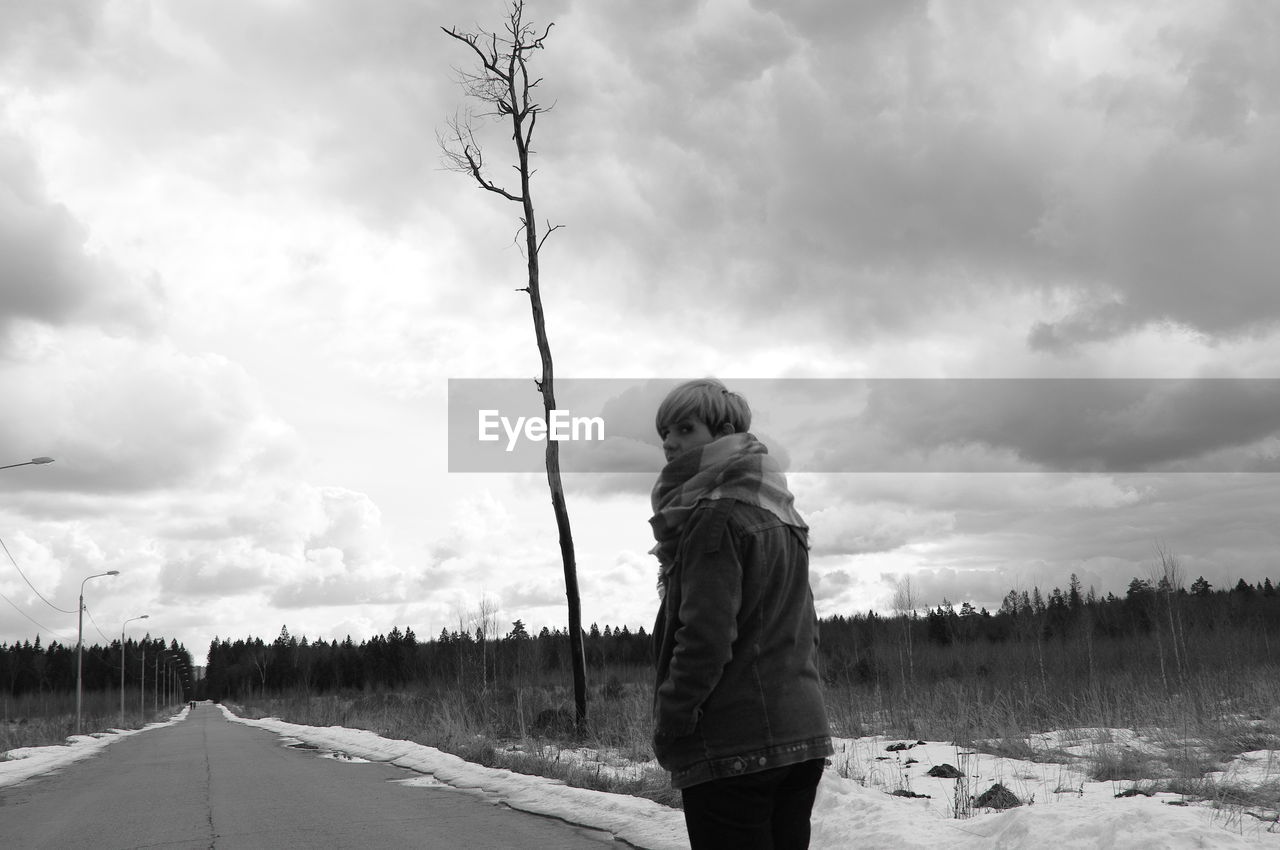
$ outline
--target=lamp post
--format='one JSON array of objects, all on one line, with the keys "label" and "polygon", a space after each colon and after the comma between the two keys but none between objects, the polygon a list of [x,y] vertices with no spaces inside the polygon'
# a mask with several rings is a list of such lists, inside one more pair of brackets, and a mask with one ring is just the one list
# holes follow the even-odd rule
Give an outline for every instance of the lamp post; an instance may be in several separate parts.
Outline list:
[{"label": "lamp post", "polygon": [[84,586],[87,581],[94,578],[106,576],[116,576],[120,572],[112,570],[100,574],[96,574],[86,577],[82,582],[79,599],[78,618],[77,663],[77,697],[76,734],[81,734],[82,690],[82,654],[83,634]]},{"label": "lamp post", "polygon": [[120,698],[120,723],[122,730],[124,727],[125,717],[125,626],[130,622],[136,620],[147,619],[150,615],[140,615],[140,616],[128,619],[122,624],[121,643],[121,675]]},{"label": "lamp post", "polygon": [[0,469],[6,469],[29,465],[40,465],[54,462],[54,458],[44,457],[37,457],[25,462],[0,466]]}]

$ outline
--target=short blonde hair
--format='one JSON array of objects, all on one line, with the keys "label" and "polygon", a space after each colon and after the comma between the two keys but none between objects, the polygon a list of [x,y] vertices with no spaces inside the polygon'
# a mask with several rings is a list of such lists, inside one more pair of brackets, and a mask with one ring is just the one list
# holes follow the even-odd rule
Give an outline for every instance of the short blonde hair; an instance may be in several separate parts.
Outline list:
[{"label": "short blonde hair", "polygon": [[731,424],[735,433],[747,432],[750,427],[752,415],[749,405],[742,396],[727,389],[722,382],[713,378],[705,378],[686,382],[671,390],[659,407],[655,419],[655,426],[660,435],[666,426],[685,419],[694,418],[701,421],[714,433],[718,432],[725,423]]}]

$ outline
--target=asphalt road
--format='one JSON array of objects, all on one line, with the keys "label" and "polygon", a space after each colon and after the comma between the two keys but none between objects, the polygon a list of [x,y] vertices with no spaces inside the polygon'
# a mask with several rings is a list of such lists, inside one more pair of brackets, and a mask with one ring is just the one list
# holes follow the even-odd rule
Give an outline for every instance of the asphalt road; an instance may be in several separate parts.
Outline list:
[{"label": "asphalt road", "polygon": [[216,848],[220,850],[315,848],[443,848],[540,848],[597,850],[628,847],[608,835],[506,808],[467,791],[397,784],[420,774],[383,764],[353,762],[323,757],[318,751],[285,746],[276,734],[226,720],[216,705],[198,704],[184,721],[117,740],[94,756],[18,785],[0,788],[0,849],[39,848],[113,850],[117,848]]}]

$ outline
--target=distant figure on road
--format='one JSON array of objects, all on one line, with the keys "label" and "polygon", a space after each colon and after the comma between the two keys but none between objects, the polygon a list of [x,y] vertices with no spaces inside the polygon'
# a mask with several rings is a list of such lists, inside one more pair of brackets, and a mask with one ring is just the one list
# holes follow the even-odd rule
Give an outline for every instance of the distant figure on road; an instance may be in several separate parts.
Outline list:
[{"label": "distant figure on road", "polygon": [[657,661],[654,748],[659,763],[671,773],[672,788],[680,789],[692,848],[807,848],[809,843],[811,810],[827,756],[833,754],[818,668],[817,620],[808,577],[808,527],[795,510],[783,473],[764,445],[749,432],[751,412],[746,400],[712,378],[680,384],[661,403],[655,421],[667,461],[652,491],[652,524],[660,567],[659,589],[662,601],[653,632]]}]

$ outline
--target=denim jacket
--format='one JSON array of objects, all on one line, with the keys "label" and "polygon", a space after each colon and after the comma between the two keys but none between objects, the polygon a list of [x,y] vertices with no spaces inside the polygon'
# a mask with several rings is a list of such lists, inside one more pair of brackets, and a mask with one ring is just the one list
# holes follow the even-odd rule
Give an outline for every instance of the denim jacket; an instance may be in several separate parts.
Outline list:
[{"label": "denim jacket", "polygon": [[680,789],[714,779],[746,774],[824,757],[833,754],[818,668],[817,621],[809,582],[807,542],[802,531],[785,524],[772,513],[748,503],[727,499],[708,501],[695,510],[685,526],[653,633],[657,667],[654,701],[654,751],[660,764],[672,773],[672,788]]}]

